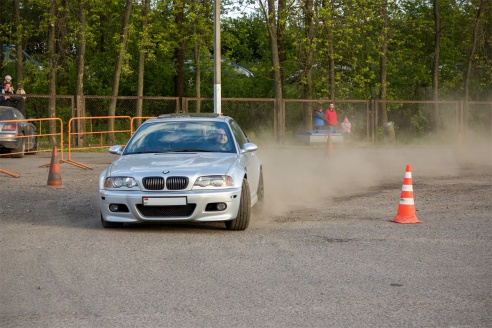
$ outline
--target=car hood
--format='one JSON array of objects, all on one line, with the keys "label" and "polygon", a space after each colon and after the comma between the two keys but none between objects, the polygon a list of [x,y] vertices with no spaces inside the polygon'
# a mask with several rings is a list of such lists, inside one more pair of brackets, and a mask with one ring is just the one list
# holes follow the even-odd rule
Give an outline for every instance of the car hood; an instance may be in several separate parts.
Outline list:
[{"label": "car hood", "polygon": [[190,176],[206,174],[225,174],[238,158],[238,154],[222,153],[153,153],[151,154],[138,154],[124,155],[111,164],[109,171],[110,176],[136,176],[161,175],[165,172],[170,175],[177,175]]}]

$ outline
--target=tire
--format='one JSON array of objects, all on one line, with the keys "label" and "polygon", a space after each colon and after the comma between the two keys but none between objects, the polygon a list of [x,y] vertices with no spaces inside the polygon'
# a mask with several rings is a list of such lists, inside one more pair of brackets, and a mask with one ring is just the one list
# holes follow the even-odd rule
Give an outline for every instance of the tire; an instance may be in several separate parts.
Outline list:
[{"label": "tire", "polygon": [[30,155],[35,155],[37,154],[38,146],[38,141],[37,137],[33,137],[35,138],[34,141],[33,147],[31,148],[27,154]]},{"label": "tire", "polygon": [[234,219],[229,221],[225,221],[225,225],[228,230],[238,231],[239,230],[244,230],[248,227],[251,215],[251,200],[250,195],[249,184],[247,180],[243,178],[242,186],[239,209],[238,209],[238,216]]},{"label": "tire", "polygon": [[19,147],[13,150],[16,154],[10,155],[14,158],[23,158],[24,156],[26,146],[25,143],[25,138],[21,138],[21,142]]},{"label": "tire", "polygon": [[102,214],[101,215],[101,221],[102,227],[107,229],[120,228],[123,226],[123,223],[113,222],[108,221],[104,220]]},{"label": "tire", "polygon": [[264,188],[263,175],[262,170],[260,170],[260,174],[257,192],[257,201],[253,208],[256,214],[260,213],[262,211],[264,204]]}]

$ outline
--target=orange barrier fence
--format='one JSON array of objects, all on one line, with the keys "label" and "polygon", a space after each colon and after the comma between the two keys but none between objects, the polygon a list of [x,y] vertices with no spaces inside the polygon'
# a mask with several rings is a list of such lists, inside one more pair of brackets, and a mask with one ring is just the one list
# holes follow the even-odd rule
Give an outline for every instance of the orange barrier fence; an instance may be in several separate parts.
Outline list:
[{"label": "orange barrier fence", "polygon": [[80,117],[70,119],[68,125],[68,141],[67,160],[65,162],[84,169],[92,169],[91,167],[72,160],[71,155],[73,151],[78,151],[91,149],[104,148],[119,144],[126,144],[132,133],[132,120],[130,116],[100,116],[98,117]]},{"label": "orange barrier fence", "polygon": [[[41,152],[50,152],[52,145],[60,145],[60,149],[63,149],[63,121],[59,118],[44,118],[40,119],[8,120],[2,120],[3,126],[0,136],[0,143],[5,147],[10,147],[9,152],[0,154],[0,157],[7,156],[22,158],[25,154],[32,155]],[[4,173],[18,178],[20,175],[0,169],[0,173]],[[9,134],[9,130],[16,134]],[[63,152],[61,152],[61,159],[63,159]]]}]

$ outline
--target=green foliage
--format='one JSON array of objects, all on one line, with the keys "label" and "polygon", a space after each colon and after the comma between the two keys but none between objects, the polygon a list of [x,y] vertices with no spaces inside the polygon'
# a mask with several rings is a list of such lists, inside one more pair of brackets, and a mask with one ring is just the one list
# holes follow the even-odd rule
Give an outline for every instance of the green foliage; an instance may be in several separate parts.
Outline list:
[{"label": "green foliage", "polygon": [[[382,33],[381,8],[382,0],[368,0],[350,1],[328,0],[321,3],[315,1],[313,14],[316,34],[312,44],[305,36],[304,2],[292,1],[288,3],[285,20],[285,61],[282,68],[285,98],[301,98],[307,81],[303,75],[309,50],[313,50],[313,98],[328,98],[330,79],[329,63],[333,58],[335,65],[335,94],[337,99],[378,99],[380,88],[380,44]],[[194,49],[199,49],[202,60],[201,97],[213,97],[213,72],[208,59],[213,53],[213,2],[184,2],[184,22],[178,25],[175,18],[181,2],[158,0],[152,2],[147,29],[142,31],[142,1],[134,2],[129,28],[128,51],[123,65],[119,93],[124,96],[137,95],[139,45],[145,40],[145,55],[144,96],[173,96],[177,71],[173,50],[179,44],[184,44],[187,67],[185,71],[185,96],[195,96],[195,73],[189,66],[194,66]],[[78,15],[80,0],[58,1],[29,0],[21,5],[22,46],[29,55],[43,64],[43,71],[24,65],[24,83],[27,93],[47,94],[48,64],[50,60],[57,64],[57,94],[72,95],[75,91],[77,50],[80,24]],[[387,0],[389,19],[387,65],[387,99],[430,99],[432,83],[432,67],[434,47],[434,27],[432,2],[427,0]],[[222,65],[222,97],[273,97],[272,67],[268,34],[262,13],[251,12],[241,16],[221,17],[221,34],[222,56],[252,71],[255,77],[247,78]],[[88,0],[85,10],[87,15],[84,81],[84,95],[110,95],[112,87],[114,68],[120,45],[120,32],[124,7],[124,0]],[[478,1],[440,0],[439,5],[442,26],[439,79],[439,98],[444,99],[463,99],[463,83],[477,10]],[[472,64],[470,84],[470,99],[483,101],[492,99],[492,2],[487,0],[479,29],[478,40]],[[13,1],[3,1],[0,29],[0,43],[15,43],[15,31]],[[55,24],[59,38],[56,58],[47,58],[48,25]],[[54,23],[48,20],[50,1],[57,1],[57,14]],[[7,62],[0,73],[15,76],[15,62]],[[247,3],[254,6],[256,2],[225,1],[222,5],[241,7]],[[334,51],[332,59],[328,50],[331,44]]]}]

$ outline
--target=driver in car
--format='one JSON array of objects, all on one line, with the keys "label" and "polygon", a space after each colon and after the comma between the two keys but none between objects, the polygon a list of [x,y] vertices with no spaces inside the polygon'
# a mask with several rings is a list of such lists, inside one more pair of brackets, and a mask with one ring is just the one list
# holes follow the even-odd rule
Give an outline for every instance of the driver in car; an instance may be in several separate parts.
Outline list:
[{"label": "driver in car", "polygon": [[224,129],[218,128],[215,135],[215,142],[217,143],[218,149],[218,150],[223,151],[228,151],[230,147],[228,140],[227,134],[226,134]]}]

